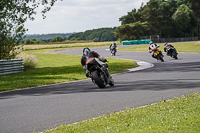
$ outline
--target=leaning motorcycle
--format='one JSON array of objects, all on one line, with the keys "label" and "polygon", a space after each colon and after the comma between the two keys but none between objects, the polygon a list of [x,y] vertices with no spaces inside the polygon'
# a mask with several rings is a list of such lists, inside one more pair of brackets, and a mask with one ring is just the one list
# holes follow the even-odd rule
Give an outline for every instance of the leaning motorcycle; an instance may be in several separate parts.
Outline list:
[{"label": "leaning motorcycle", "polygon": [[154,51],[154,57],[158,60],[162,60],[160,61],[164,62],[163,56],[161,50],[157,49]]},{"label": "leaning motorcycle", "polygon": [[87,67],[87,68],[90,72],[90,76],[89,76],[92,80],[92,82],[96,84],[99,88],[105,88],[108,83],[110,86],[114,86],[114,81],[111,76],[109,79],[109,74],[106,73],[106,69],[105,67],[100,65],[96,60],[94,56],[93,58],[88,59],[86,63]]},{"label": "leaning motorcycle", "polygon": [[167,47],[168,54],[167,55],[172,57],[173,58],[178,59],[177,54],[178,54],[175,48],[173,47]]},{"label": "leaning motorcycle", "polygon": [[111,47],[110,51],[112,56],[115,56],[117,51],[115,47]]}]

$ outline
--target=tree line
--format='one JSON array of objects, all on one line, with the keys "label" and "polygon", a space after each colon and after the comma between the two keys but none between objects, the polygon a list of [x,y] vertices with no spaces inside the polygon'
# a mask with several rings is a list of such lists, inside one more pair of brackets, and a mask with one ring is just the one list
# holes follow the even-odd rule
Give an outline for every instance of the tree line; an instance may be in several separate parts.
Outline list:
[{"label": "tree line", "polygon": [[115,31],[117,27],[113,27],[115,28],[102,28],[90,30],[88,30],[84,32],[76,33],[56,34],[51,34],[33,35],[26,35],[25,41],[24,44],[41,44],[46,43],[61,42],[71,40],[69,41],[78,40],[90,40],[94,42],[114,41],[118,40],[117,39],[114,34]]},{"label": "tree line", "polygon": [[25,36],[25,40],[30,39],[36,38],[34,39],[39,40],[41,41],[44,40],[49,40],[54,37],[56,36],[60,36],[65,39],[70,38],[68,37],[76,32],[72,33],[58,33],[44,34],[26,34]]},{"label": "tree line", "polygon": [[73,34],[68,38],[69,40],[72,39],[89,40],[91,40],[95,42],[113,41],[115,41],[119,38],[115,37],[114,33],[117,27],[112,27],[114,28],[100,28],[91,30],[87,30],[84,32],[77,33]]},{"label": "tree line", "polygon": [[160,37],[165,38],[184,37],[199,36],[200,34],[200,1],[198,0],[151,0],[145,5],[142,3],[140,8],[138,10],[134,9],[126,15],[125,15],[118,19],[121,21],[121,26],[117,27],[115,34],[115,36],[120,38],[121,42],[123,40],[128,40],[141,39],[141,36],[159,35]]},{"label": "tree line", "polygon": [[61,42],[67,40],[67,38],[70,38],[68,37],[74,33],[58,33],[56,34],[40,34],[42,35],[38,34],[30,35],[26,35],[25,39],[24,39],[25,41],[21,43],[26,44],[42,44],[52,42]]}]

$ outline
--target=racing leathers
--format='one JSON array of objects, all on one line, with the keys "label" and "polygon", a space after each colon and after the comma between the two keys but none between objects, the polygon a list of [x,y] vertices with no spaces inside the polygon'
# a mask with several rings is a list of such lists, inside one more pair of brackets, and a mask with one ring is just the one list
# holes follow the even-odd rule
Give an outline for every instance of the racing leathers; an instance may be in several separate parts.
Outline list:
[{"label": "racing leathers", "polygon": [[109,49],[110,47],[110,52],[113,48],[115,51],[116,52],[117,52],[116,48],[116,46],[117,48],[116,43],[113,42],[110,46]]},{"label": "racing leathers", "polygon": [[89,70],[87,70],[87,63],[86,65],[87,60],[92,59],[90,58],[94,58],[102,67],[103,65],[103,68],[105,71],[108,77],[110,77],[108,69],[108,65],[104,62],[108,62],[107,61],[104,57],[100,55],[95,51],[90,51],[88,55],[83,55],[81,59],[81,63],[84,70],[86,70],[86,77],[91,77],[91,74]]},{"label": "racing leathers", "polygon": [[[149,47],[148,51],[150,54],[153,50],[152,57],[155,58],[156,58],[154,54],[158,47],[160,47],[160,46],[154,43],[151,43]],[[163,56],[162,52],[160,50],[161,55]]]},{"label": "racing leathers", "polygon": [[171,47],[173,48],[175,47],[170,44],[166,43],[164,45],[164,51],[167,52],[168,57],[170,54],[169,52],[171,51],[169,51]]}]

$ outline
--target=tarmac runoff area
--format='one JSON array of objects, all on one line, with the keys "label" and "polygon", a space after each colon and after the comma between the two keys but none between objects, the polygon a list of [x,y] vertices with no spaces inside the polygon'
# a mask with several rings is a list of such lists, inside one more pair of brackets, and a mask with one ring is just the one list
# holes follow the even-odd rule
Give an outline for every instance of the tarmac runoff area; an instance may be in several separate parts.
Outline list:
[{"label": "tarmac runoff area", "polygon": [[[154,67],[155,66],[151,63],[146,62],[137,60],[133,60],[131,61],[136,61],[139,66],[134,68],[128,69],[130,71],[137,71],[145,69]],[[108,51],[111,49],[106,49]],[[122,59],[123,59],[123,58],[122,57]]]}]

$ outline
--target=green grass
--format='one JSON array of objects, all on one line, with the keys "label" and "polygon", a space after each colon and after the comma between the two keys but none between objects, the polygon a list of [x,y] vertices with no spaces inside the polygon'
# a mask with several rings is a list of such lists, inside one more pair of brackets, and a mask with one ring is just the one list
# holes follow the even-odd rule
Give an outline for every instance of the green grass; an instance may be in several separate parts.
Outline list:
[{"label": "green grass", "polygon": [[[46,133],[74,133],[78,132],[83,133],[87,132],[88,133],[103,133],[108,132],[113,133],[117,132],[124,133],[139,133],[153,132],[164,133],[175,132],[179,133],[200,132],[200,112],[199,114],[200,106],[200,93],[190,95],[156,103],[152,105],[148,105],[145,107],[140,107],[110,114],[105,115],[97,118],[91,118],[85,121],[82,121],[75,124],[63,125],[59,126],[55,129],[48,131],[43,131]],[[10,90],[14,89],[31,87],[70,81],[85,79],[85,72],[82,68],[80,62],[80,56],[59,54],[51,54],[43,53],[51,51],[56,49],[46,49],[30,51],[24,51],[24,53],[29,53],[31,52],[37,56],[39,63],[37,68],[26,71],[21,73],[8,75],[0,76],[0,91]],[[137,65],[136,63],[131,61],[108,58],[109,62],[109,70],[111,74],[125,71],[129,68],[131,68]],[[195,45],[195,42],[189,42],[185,43],[175,43],[173,44],[178,51],[179,52],[190,52],[200,53],[200,45]],[[149,46],[135,46],[127,49],[121,47],[120,50],[137,51],[147,51]],[[163,46],[161,45],[160,49],[163,49]]]},{"label": "green grass", "polygon": [[[174,133],[172,132],[181,133],[191,133],[189,132],[195,133],[200,132],[200,112],[199,114],[200,106],[200,93],[196,93],[189,95],[185,96],[176,98],[169,100],[156,103],[152,105],[148,105],[144,107],[140,107],[110,114],[104,115],[97,118],[91,118],[84,121],[79,122],[75,124],[61,125],[54,129],[48,131],[44,131],[44,133],[76,133],[78,132],[83,133],[87,132],[88,133],[113,133],[117,132],[124,133],[155,133]],[[196,45],[196,42],[188,42],[186,43],[175,43],[173,44],[179,52],[189,52],[200,53],[200,44]],[[118,50],[133,51],[147,51],[149,46],[135,46],[130,48],[121,48]],[[163,45],[161,45],[160,49],[163,49]]]},{"label": "green grass", "polygon": [[[47,44],[37,44],[23,45],[23,49],[26,50],[31,50],[46,49],[60,49],[67,48],[65,49],[72,48],[76,48],[91,47],[101,47],[105,46],[109,47],[110,45],[113,41],[103,42],[89,42],[85,41],[81,42],[77,41],[77,43],[70,43],[67,41],[63,42],[62,42]],[[120,42],[118,41],[116,41],[117,45],[120,45]]]},{"label": "green grass", "polygon": [[[197,42],[186,42],[182,43],[170,43],[176,48],[177,52],[192,53],[200,53],[200,45],[197,45]],[[126,51],[139,51],[148,52],[148,49],[149,45],[145,45],[147,46],[136,46],[124,48],[120,48],[117,50]],[[164,51],[164,42],[163,44],[159,44],[160,46],[160,48],[159,49],[163,51]]]},{"label": "green grass", "polygon": [[96,118],[91,118],[85,121],[82,121],[75,124],[63,125],[59,126],[55,129],[49,131],[45,131],[42,133],[86,133],[84,132],[91,133],[114,133],[118,132],[123,133],[171,133],[175,132],[178,133],[196,133],[200,132],[200,112],[199,114],[200,106],[200,93],[196,93],[187,96],[175,98],[170,100],[159,102],[152,105],[148,105],[144,107],[140,107],[110,114],[104,115],[100,117]]},{"label": "green grass", "polygon": [[[59,83],[72,81],[86,79],[85,72],[82,68],[82,66],[80,62],[81,56],[76,55],[54,54],[42,53],[47,50],[37,50],[33,51],[26,51],[26,53],[33,52],[33,54],[37,56],[38,61],[38,65],[36,68],[25,71],[21,73],[0,76],[0,91],[4,91],[31,87],[40,86]],[[136,62],[132,61],[119,59],[107,58],[109,62],[108,64],[109,66],[109,70],[111,74],[116,73],[128,71],[126,70],[137,66]]]}]

